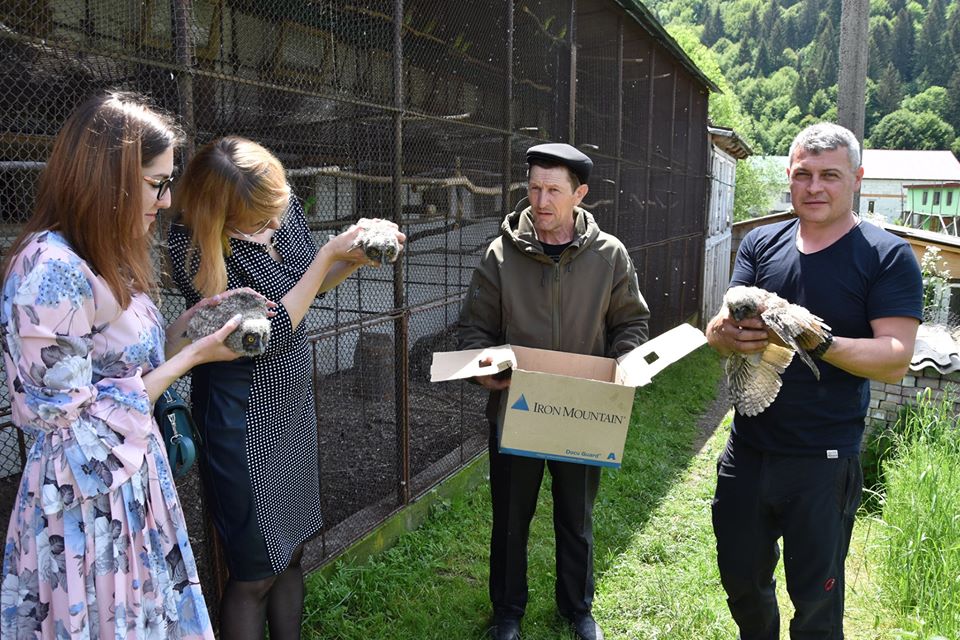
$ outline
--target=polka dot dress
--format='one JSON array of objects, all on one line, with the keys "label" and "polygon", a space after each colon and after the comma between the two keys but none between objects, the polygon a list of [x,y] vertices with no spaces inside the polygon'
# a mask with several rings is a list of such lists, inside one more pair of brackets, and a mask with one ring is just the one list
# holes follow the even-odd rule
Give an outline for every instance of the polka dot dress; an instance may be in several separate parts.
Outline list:
[{"label": "polka dot dress", "polygon": [[[204,446],[209,457],[203,471],[209,506],[224,542],[232,579],[257,580],[286,570],[295,547],[319,533],[322,526],[316,416],[312,387],[311,362],[303,322],[295,332],[282,304],[271,321],[271,336],[267,351],[257,358],[205,365],[193,371],[195,409],[201,396],[219,398],[204,406],[196,419],[207,424]],[[294,198],[283,224],[273,235],[273,245],[281,259],[274,261],[263,244],[230,237],[231,255],[227,257],[228,288],[251,287],[277,303],[303,275],[317,251],[299,202]],[[190,306],[201,300],[184,266],[189,242],[189,231],[175,222],[168,237],[174,279]],[[221,411],[221,403],[234,408]]]}]

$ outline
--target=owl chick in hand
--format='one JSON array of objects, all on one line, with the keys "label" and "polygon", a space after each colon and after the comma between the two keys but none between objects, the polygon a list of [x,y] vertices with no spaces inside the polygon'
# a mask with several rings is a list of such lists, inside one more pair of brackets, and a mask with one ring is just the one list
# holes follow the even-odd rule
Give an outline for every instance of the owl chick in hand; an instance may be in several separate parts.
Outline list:
[{"label": "owl chick in hand", "polygon": [[260,296],[248,291],[237,291],[227,295],[218,304],[200,307],[189,320],[187,334],[191,340],[196,340],[218,330],[229,320],[239,312],[242,316],[241,324],[223,341],[225,345],[242,356],[254,356],[264,354],[270,338],[270,325],[267,302]]},{"label": "owl chick in hand", "polygon": [[754,353],[732,353],[726,362],[726,371],[728,386],[735,405],[740,413],[747,416],[755,416],[767,408],[775,399],[782,385],[780,376],[791,362],[795,354],[808,366],[819,381],[819,368],[807,352],[832,339],[829,326],[820,318],[801,306],[792,304],[775,294],[756,287],[734,286],[727,291],[723,300],[734,323],[747,318],[760,318],[783,344],[771,341],[762,352]]},{"label": "owl chick in hand", "polygon": [[356,224],[361,230],[352,248],[362,247],[366,257],[380,266],[387,262],[394,262],[400,254],[402,246],[398,238],[397,224],[386,220],[362,218]]}]

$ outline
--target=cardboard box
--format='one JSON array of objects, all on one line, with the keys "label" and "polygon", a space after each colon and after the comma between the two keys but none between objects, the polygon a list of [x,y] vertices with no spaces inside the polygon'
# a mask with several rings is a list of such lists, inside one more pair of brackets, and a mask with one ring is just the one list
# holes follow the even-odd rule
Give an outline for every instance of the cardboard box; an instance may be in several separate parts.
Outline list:
[{"label": "cardboard box", "polygon": [[[636,388],[650,383],[653,376],[707,342],[704,333],[690,325],[683,324],[651,340],[618,359],[575,354],[507,345],[482,349],[434,353],[431,369],[431,382],[439,382],[492,374],[511,368],[512,374],[500,440],[500,451],[510,454],[620,468]],[[493,361],[488,367],[479,364],[488,357]]]}]

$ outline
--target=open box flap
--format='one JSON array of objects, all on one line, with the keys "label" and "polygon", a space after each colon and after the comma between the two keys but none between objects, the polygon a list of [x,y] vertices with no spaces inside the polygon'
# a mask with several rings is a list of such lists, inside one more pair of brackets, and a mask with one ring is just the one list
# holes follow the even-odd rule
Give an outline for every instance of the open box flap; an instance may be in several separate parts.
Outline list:
[{"label": "open box flap", "polygon": [[688,324],[681,324],[634,349],[617,360],[623,372],[623,384],[630,386],[643,386],[649,383],[654,375],[706,343],[706,338],[702,331]]},{"label": "open box flap", "polygon": [[[516,367],[516,357],[510,345],[502,345],[481,349],[444,352],[435,352],[432,359],[431,370],[431,382],[447,381],[494,374],[509,368]],[[481,367],[480,362],[489,357],[493,364]]]}]

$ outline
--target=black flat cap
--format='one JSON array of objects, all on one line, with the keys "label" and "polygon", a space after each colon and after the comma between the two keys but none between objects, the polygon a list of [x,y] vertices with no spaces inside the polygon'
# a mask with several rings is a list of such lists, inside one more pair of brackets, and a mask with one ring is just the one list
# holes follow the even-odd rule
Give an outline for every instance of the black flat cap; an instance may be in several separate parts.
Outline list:
[{"label": "black flat cap", "polygon": [[528,166],[532,160],[539,159],[563,165],[570,169],[578,178],[582,184],[587,183],[593,164],[592,160],[573,146],[563,143],[548,143],[533,146],[527,150],[526,157]]}]

